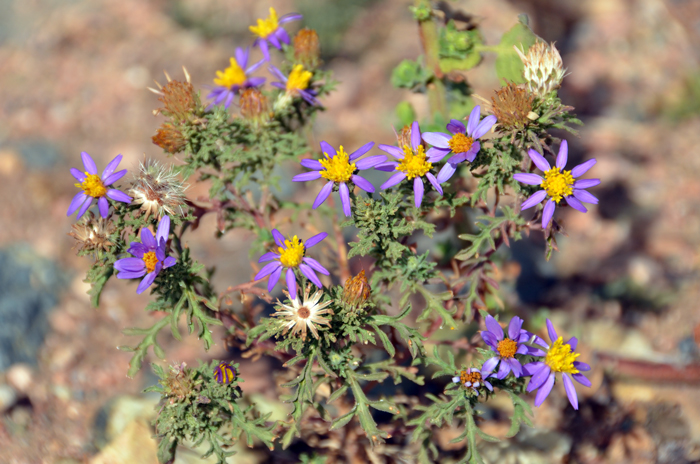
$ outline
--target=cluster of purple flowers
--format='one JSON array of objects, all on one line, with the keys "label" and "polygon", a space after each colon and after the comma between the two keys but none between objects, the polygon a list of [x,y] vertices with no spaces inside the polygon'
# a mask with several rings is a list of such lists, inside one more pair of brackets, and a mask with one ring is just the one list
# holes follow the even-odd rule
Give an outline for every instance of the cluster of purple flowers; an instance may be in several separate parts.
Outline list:
[{"label": "cluster of purple flowers", "polygon": [[[502,380],[512,373],[514,377],[531,376],[527,389],[528,393],[538,389],[534,404],[539,407],[551,392],[556,378],[555,373],[561,373],[567,396],[574,409],[578,409],[578,399],[572,379],[589,388],[592,383],[580,372],[590,370],[590,365],[576,360],[581,354],[575,352],[577,340],[574,336],[564,344],[563,338],[558,336],[551,321],[547,318],[547,327],[551,344],[547,343],[541,338],[523,329],[523,320],[516,316],[511,319],[506,333],[495,318],[489,315],[485,321],[487,330],[481,332],[481,337],[494,355],[485,361],[480,369],[471,368],[452,378],[454,383],[458,383],[478,394],[478,388],[482,385],[492,391],[494,387],[485,379],[492,378]],[[523,365],[516,355],[541,358]]]}]

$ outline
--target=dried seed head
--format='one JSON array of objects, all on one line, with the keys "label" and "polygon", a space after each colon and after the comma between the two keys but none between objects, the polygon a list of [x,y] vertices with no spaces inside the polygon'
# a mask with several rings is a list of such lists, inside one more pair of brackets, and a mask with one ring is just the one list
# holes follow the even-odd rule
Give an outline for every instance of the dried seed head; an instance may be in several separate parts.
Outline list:
[{"label": "dried seed head", "polygon": [[164,389],[164,395],[170,398],[172,402],[186,400],[194,391],[195,384],[191,374],[191,369],[186,368],[186,364],[184,362],[179,365],[172,365],[166,379],[162,382]]},{"label": "dried seed head", "polygon": [[511,83],[507,83],[507,85],[496,91],[494,97],[492,97],[492,110],[497,119],[499,127],[505,130],[522,130],[527,124],[531,122],[529,116],[532,110],[535,96],[528,90],[525,85],[518,85]]},{"label": "dried seed head", "polygon": [[294,51],[294,56],[297,62],[301,63],[307,68],[315,68],[319,62],[320,50],[319,37],[315,30],[307,28],[304,28],[298,32],[293,41]]},{"label": "dried seed head", "polygon": [[79,250],[94,251],[107,251],[113,244],[108,238],[115,231],[115,226],[106,219],[102,218],[95,219],[93,212],[88,212],[80,221],[72,226],[72,231],[67,234],[76,239]]},{"label": "dried seed head", "polygon": [[164,122],[157,131],[157,133],[152,138],[153,143],[167,151],[168,153],[175,154],[183,150],[187,143],[187,141],[180,130],[169,122]]},{"label": "dried seed head", "polygon": [[562,81],[566,74],[566,70],[563,66],[562,59],[554,44],[549,45],[544,42],[537,42],[529,48],[526,54],[520,49],[514,46],[524,65],[524,70],[523,75],[527,83],[528,89],[537,96],[541,97],[545,97],[560,87]]},{"label": "dried seed head", "polygon": [[164,107],[155,110],[154,115],[161,113],[176,123],[182,123],[196,119],[201,112],[201,104],[198,96],[190,82],[171,81],[166,72],[169,82],[157,92],[161,96],[158,100],[164,104]]},{"label": "dried seed head", "polygon": [[133,199],[133,203],[138,205],[148,218],[152,214],[159,218],[166,214],[170,215],[183,214],[182,207],[185,202],[185,195],[186,187],[178,178],[171,168],[167,168],[152,159],[140,164],[138,172],[134,174],[132,185],[129,192]]},{"label": "dried seed head", "polygon": [[257,88],[251,87],[244,90],[240,95],[240,99],[239,103],[240,107],[241,115],[245,118],[257,124],[264,124],[269,118],[269,110],[267,97]]},{"label": "dried seed head", "polygon": [[344,288],[343,299],[344,303],[354,306],[361,306],[369,297],[371,292],[371,288],[363,270],[360,273],[353,277],[346,280]]}]

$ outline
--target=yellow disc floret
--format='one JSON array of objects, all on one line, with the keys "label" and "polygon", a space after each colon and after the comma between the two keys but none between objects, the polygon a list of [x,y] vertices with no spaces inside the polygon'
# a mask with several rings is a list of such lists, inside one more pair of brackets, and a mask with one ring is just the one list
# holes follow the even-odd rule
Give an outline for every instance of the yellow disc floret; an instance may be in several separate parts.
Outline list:
[{"label": "yellow disc floret", "polygon": [[294,92],[307,89],[309,85],[309,82],[313,75],[313,73],[309,71],[304,69],[303,65],[297,63],[294,67],[290,73],[286,84],[286,88],[287,92]]},{"label": "yellow disc floret", "polygon": [[335,156],[331,159],[327,153],[326,158],[319,161],[325,170],[320,172],[321,176],[326,179],[335,182],[348,182],[356,169],[356,165],[349,162],[349,155],[344,150],[343,146],[340,147]]},{"label": "yellow disc floret", "polygon": [[216,71],[217,76],[214,80],[214,84],[229,88],[235,85],[241,85],[245,83],[246,79],[245,72],[232,56],[230,59],[230,66],[223,71]]},{"label": "yellow disc floret", "polygon": [[575,368],[573,362],[581,355],[578,353],[572,352],[571,345],[563,343],[563,338],[559,337],[551,346],[545,358],[545,363],[552,371],[573,374],[579,373],[579,370]]},{"label": "yellow disc floret", "polygon": [[461,133],[457,133],[448,141],[448,145],[453,153],[464,153],[468,152],[471,148],[474,142],[473,138]]},{"label": "yellow disc floret", "polygon": [[573,194],[573,186],[574,180],[571,171],[560,171],[558,168],[554,167],[544,172],[545,180],[541,183],[541,187],[546,191],[547,195],[557,203],[564,197],[569,196]]},{"label": "yellow disc floret", "polygon": [[84,190],[85,194],[94,198],[98,198],[102,197],[106,194],[107,190],[101,179],[98,175],[85,172],[86,176],[82,183],[75,184],[75,186]]},{"label": "yellow disc floret", "polygon": [[478,382],[481,382],[482,378],[480,372],[475,371],[469,372],[463,369],[460,373],[460,381],[463,386],[467,382],[471,382],[472,385]]},{"label": "yellow disc floret", "polygon": [[305,248],[303,243],[296,235],[290,240],[285,240],[284,244],[286,248],[278,247],[278,251],[280,255],[280,261],[283,266],[288,267],[296,267],[301,263],[305,253]]},{"label": "yellow disc floret", "polygon": [[507,338],[505,338],[499,342],[497,346],[497,350],[501,358],[512,358],[516,354],[517,348],[517,342]]},{"label": "yellow disc floret", "polygon": [[432,164],[426,160],[426,156],[423,145],[419,145],[415,151],[408,145],[404,145],[404,157],[395,168],[398,171],[404,172],[409,180],[415,177],[419,177],[424,175],[432,168]]},{"label": "yellow disc floret", "polygon": [[145,253],[142,258],[146,267],[147,272],[150,273],[154,271],[158,262],[158,259],[155,252],[154,251],[150,251],[150,252]]},{"label": "yellow disc floret", "polygon": [[261,38],[266,38],[273,33],[279,28],[278,16],[274,8],[270,7],[269,12],[271,13],[267,19],[257,19],[257,26],[249,26],[249,30]]}]

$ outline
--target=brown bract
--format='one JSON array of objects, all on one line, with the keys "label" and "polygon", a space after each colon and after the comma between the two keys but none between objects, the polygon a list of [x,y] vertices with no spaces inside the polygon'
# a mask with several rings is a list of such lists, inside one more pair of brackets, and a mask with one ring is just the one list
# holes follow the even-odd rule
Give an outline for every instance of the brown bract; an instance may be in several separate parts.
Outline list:
[{"label": "brown bract", "polygon": [[304,28],[297,33],[293,40],[294,54],[295,60],[299,63],[303,64],[306,68],[313,68],[317,67],[319,63],[320,51],[319,37],[315,30],[307,28]]},{"label": "brown bract", "polygon": [[523,130],[530,122],[528,115],[531,113],[535,97],[524,85],[517,85],[513,83],[507,83],[507,85],[496,91],[494,97],[492,97],[492,110],[497,119],[498,126],[502,131]]},{"label": "brown bract", "polygon": [[96,219],[92,212],[88,212],[80,222],[72,225],[72,231],[68,234],[77,240],[77,245],[80,250],[94,251],[107,250],[114,244],[109,241],[109,236],[114,230],[114,225],[110,223],[107,219],[102,218]]}]

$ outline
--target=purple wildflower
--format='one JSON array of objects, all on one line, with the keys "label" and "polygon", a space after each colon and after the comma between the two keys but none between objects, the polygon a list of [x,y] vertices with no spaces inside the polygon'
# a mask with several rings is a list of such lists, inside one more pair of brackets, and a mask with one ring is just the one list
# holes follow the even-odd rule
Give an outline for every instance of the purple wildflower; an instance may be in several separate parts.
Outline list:
[{"label": "purple wildflower", "polygon": [[439,183],[445,182],[453,176],[459,163],[465,161],[473,162],[480,148],[479,138],[486,134],[497,121],[495,116],[489,115],[480,122],[480,106],[478,105],[471,111],[466,128],[461,121],[453,119],[447,125],[447,129],[452,135],[440,132],[428,132],[423,134],[423,140],[433,146],[428,151],[428,156],[434,156],[438,161],[451,152],[454,154],[441,169],[437,177]]},{"label": "purple wildflower", "polygon": [[528,154],[536,166],[544,172],[544,178],[534,173],[522,173],[514,174],[514,179],[524,184],[541,186],[543,190],[537,191],[522,204],[521,209],[524,210],[542,202],[545,198],[550,197],[544,207],[542,219],[542,229],[546,228],[551,220],[557,204],[564,197],[569,206],[584,213],[588,211],[581,202],[597,204],[599,200],[584,189],[600,185],[600,179],[573,180],[585,174],[596,162],[594,158],[574,167],[571,171],[564,170],[568,157],[568,143],[565,139],[561,143],[555,167],[551,167],[544,157],[533,149],[529,149]]},{"label": "purple wildflower", "polygon": [[490,382],[486,380],[490,375],[490,374],[483,375],[479,369],[475,368],[469,368],[466,370],[462,370],[459,375],[452,378],[453,383],[457,383],[467,388],[471,388],[478,397],[479,393],[478,389],[483,385],[489,390],[493,392],[493,388]]},{"label": "purple wildflower", "polygon": [[122,178],[127,172],[127,170],[114,172],[122,158],[121,154],[114,158],[106,167],[103,172],[101,178],[97,173],[97,168],[95,163],[88,153],[81,151],[81,157],[86,171],[82,172],[75,168],[70,169],[71,173],[80,183],[74,185],[84,191],[75,195],[70,204],[67,214],[69,217],[78,209],[78,219],[84,214],[93,203],[93,199],[97,199],[100,213],[103,218],[107,217],[109,210],[109,204],[106,197],[119,202],[130,203],[133,199],[119,190],[107,188],[112,184]]},{"label": "purple wildflower", "polygon": [[414,121],[411,126],[410,145],[406,144],[402,147],[397,147],[383,144],[379,145],[380,149],[400,160],[399,162],[392,161],[376,166],[375,169],[390,172],[399,171],[390,177],[380,188],[387,189],[398,184],[407,178],[413,180],[415,207],[421,207],[424,192],[424,184],[421,177],[425,176],[436,190],[442,195],[443,191],[435,176],[430,171],[433,163],[445,156],[439,152],[432,155],[426,155],[421,140],[421,135],[418,122]]},{"label": "purple wildflower", "polygon": [[324,287],[314,270],[328,276],[330,272],[313,258],[305,257],[306,250],[321,242],[328,234],[324,232],[313,236],[304,242],[295,235],[289,240],[285,240],[283,236],[277,229],[273,229],[272,234],[278,247],[278,252],[268,252],[261,256],[258,262],[261,263],[269,261],[274,261],[265,265],[257,274],[254,279],[258,280],[270,275],[268,283],[268,291],[271,292],[281,276],[282,270],[286,267],[286,283],[292,299],[297,293],[296,277],[294,269],[298,268],[305,276],[319,288]]},{"label": "purple wildflower", "polygon": [[271,82],[272,86],[285,90],[287,97],[300,96],[311,105],[321,105],[315,97],[315,91],[309,88],[309,83],[314,74],[311,71],[305,70],[302,64],[296,64],[287,78],[279,69],[272,65],[268,66],[268,70],[277,77],[281,81]]},{"label": "purple wildflower", "polygon": [[581,355],[574,352],[577,345],[577,337],[572,337],[567,343],[563,344],[563,338],[558,336],[551,321],[547,318],[547,326],[549,337],[552,342],[551,346],[539,337],[535,337],[535,343],[541,346],[545,351],[545,357],[544,361],[533,362],[525,365],[523,369],[524,373],[532,376],[527,388],[528,393],[538,389],[535,401],[535,405],[539,407],[549,395],[555,382],[555,373],[561,372],[567,396],[574,409],[578,409],[578,400],[575,388],[571,378],[585,386],[590,387],[591,383],[580,371],[590,371],[590,365],[575,360]]},{"label": "purple wildflower", "polygon": [[217,105],[224,102],[224,107],[228,108],[232,102],[235,95],[242,89],[250,87],[256,87],[263,84],[267,80],[263,77],[248,77],[248,75],[258,69],[265,62],[262,60],[248,67],[249,54],[249,50],[236,47],[235,56],[230,58],[230,66],[223,71],[216,71],[217,76],[214,80],[215,85],[207,97],[214,100],[210,106]]},{"label": "purple wildflower", "polygon": [[515,359],[516,354],[524,355],[529,354],[537,356],[544,356],[543,352],[529,347],[523,344],[529,340],[530,334],[526,331],[522,329],[523,320],[516,316],[512,318],[508,326],[508,335],[506,338],[502,328],[495,318],[489,315],[485,321],[487,330],[481,332],[482,340],[497,354],[485,362],[482,367],[482,374],[487,375],[494,371],[500,361],[500,367],[496,376],[499,380],[503,379],[512,371],[516,378],[520,377],[523,373],[523,368],[519,360]]},{"label": "purple wildflower", "polygon": [[313,208],[315,209],[327,199],[336,183],[338,183],[338,189],[345,216],[351,217],[351,204],[347,182],[351,181],[365,192],[373,193],[375,189],[369,181],[355,173],[356,171],[369,169],[386,161],[386,155],[371,156],[361,160],[357,160],[374,146],[374,142],[367,143],[354,152],[348,155],[342,145],[337,152],[328,142],[322,141],[320,145],[325,158],[318,160],[306,159],[301,161],[302,166],[316,170],[294,176],[293,181],[298,182],[315,180],[322,177],[328,180],[314,201]]},{"label": "purple wildflower", "polygon": [[268,43],[280,50],[282,49],[282,43],[289,44],[290,40],[289,36],[285,29],[280,25],[292,21],[302,19],[302,15],[295,13],[288,14],[278,19],[277,13],[274,8],[270,7],[269,11],[271,15],[266,19],[257,19],[257,26],[249,26],[249,30],[254,33],[257,37],[253,45],[258,45],[262,52],[266,61],[270,61],[269,48]]},{"label": "purple wildflower", "polygon": [[166,269],[176,264],[176,258],[166,256],[166,245],[170,231],[170,217],[164,214],[159,223],[155,237],[149,229],[145,227],[141,229],[141,242],[131,242],[127,252],[135,257],[121,259],[115,262],[114,266],[119,272],[116,278],[123,279],[130,279],[144,277],[137,288],[137,294],[140,294],[150,286],[162,269]]}]

